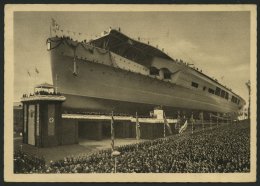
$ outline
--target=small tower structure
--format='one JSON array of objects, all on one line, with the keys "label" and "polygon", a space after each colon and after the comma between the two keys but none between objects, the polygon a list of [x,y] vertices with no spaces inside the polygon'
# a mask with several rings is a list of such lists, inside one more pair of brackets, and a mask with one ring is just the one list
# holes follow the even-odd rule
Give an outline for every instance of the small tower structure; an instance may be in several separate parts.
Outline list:
[{"label": "small tower structure", "polygon": [[54,86],[47,83],[43,83],[34,87],[34,93],[29,95],[24,94],[20,101],[23,103],[23,143],[32,145],[38,147],[48,147],[53,146],[62,145],[62,136],[63,138],[62,129],[62,104],[66,99],[65,97],[58,93],[54,91]]}]

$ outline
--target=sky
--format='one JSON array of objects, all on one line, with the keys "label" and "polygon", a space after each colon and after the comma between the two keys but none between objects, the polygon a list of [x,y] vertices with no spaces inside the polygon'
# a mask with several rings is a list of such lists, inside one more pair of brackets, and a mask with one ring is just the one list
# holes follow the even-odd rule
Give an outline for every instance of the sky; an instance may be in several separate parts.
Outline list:
[{"label": "sky", "polygon": [[[228,12],[14,12],[14,101],[19,101],[22,95],[29,92],[35,84],[44,83],[42,82],[52,83],[49,51],[47,51],[46,39],[50,36],[50,26],[52,17],[56,21],[68,36],[76,37],[72,32],[79,33],[89,39],[98,36],[104,31],[109,29],[109,27],[116,28],[120,27],[120,31],[133,38],[141,37],[141,41],[148,42],[155,47],[157,45],[175,59],[181,59],[186,62],[191,63],[208,75],[217,79],[247,101],[248,99],[248,91],[245,84],[250,78],[250,12],[245,11]],[[39,74],[35,73],[35,68],[39,70]],[[29,70],[31,76],[27,75]]]}]

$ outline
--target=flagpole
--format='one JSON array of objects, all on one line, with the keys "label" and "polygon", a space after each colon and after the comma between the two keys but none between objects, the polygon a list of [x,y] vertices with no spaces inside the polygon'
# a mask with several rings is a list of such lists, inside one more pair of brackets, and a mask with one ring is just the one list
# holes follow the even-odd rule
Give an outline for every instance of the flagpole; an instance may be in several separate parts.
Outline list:
[{"label": "flagpole", "polygon": [[27,73],[29,77],[29,80],[27,82],[27,86],[26,95],[27,93],[29,97],[30,94],[30,85],[32,80],[31,79],[31,75],[28,69],[27,72]]},{"label": "flagpole", "polygon": [[117,160],[115,156],[115,161],[114,170],[115,168],[114,173],[116,173],[116,162]]},{"label": "flagpole", "polygon": [[204,132],[204,119],[203,112],[201,112],[201,119],[203,130]]},{"label": "flagpole", "polygon": [[57,95],[58,92],[58,75],[56,73],[56,84],[55,91]]},{"label": "flagpole", "polygon": [[[164,120],[164,139],[166,136],[166,131],[165,129],[166,125],[165,127],[166,123]],[[164,118],[166,121],[165,112],[164,114]]]},{"label": "flagpole", "polygon": [[[37,73],[35,70],[34,81],[33,93],[35,93],[36,81],[36,75]],[[36,66],[35,69],[36,70]]]},{"label": "flagpole", "polygon": [[211,118],[211,112],[210,114],[210,129],[212,129],[212,125]]},{"label": "flagpole", "polygon": [[217,129],[218,127],[218,114],[216,118],[217,118]]},{"label": "flagpole", "polygon": [[141,133],[140,130],[140,124],[138,119],[138,115],[136,111],[136,135],[137,147],[138,150],[139,146],[139,142]]},{"label": "flagpole", "polygon": [[113,110],[112,112],[111,116],[112,114],[111,121],[111,146],[113,152],[114,150],[114,123],[113,119],[114,121],[113,116]]},{"label": "flagpole", "polygon": [[52,37],[51,27],[52,23],[50,25],[50,37]]},{"label": "flagpole", "polygon": [[138,135],[138,125],[137,112],[136,113],[136,137],[137,145],[137,150],[139,147],[138,140],[139,142]]},{"label": "flagpole", "polygon": [[191,125],[192,129],[191,132],[193,135],[193,121],[191,119]]},{"label": "flagpole", "polygon": [[192,117],[191,119],[192,121],[191,120],[192,126],[192,135],[193,133],[194,128],[193,130],[194,127],[194,122],[193,115],[193,111],[192,114],[191,118]]},{"label": "flagpole", "polygon": [[177,121],[177,128],[179,131],[180,127],[180,114],[178,110]]},{"label": "flagpole", "polygon": [[137,119],[138,115],[137,117],[137,111],[136,113],[136,137],[137,143],[139,141],[138,132],[138,117]]}]

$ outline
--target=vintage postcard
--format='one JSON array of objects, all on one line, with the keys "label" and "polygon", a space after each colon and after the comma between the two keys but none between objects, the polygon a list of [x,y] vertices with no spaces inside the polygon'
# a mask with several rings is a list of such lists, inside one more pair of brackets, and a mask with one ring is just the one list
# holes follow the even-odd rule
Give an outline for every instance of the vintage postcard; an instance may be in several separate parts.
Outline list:
[{"label": "vintage postcard", "polygon": [[77,4],[39,5],[10,4],[5,6],[5,70],[4,177],[6,182],[256,182],[256,6],[252,5],[84,5]]}]

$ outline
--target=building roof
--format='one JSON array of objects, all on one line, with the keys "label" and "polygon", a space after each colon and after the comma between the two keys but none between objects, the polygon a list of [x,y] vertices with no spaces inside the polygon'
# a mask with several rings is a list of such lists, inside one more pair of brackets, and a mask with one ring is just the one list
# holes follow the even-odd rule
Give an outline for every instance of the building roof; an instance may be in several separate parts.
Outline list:
[{"label": "building roof", "polygon": [[35,88],[50,88],[48,89],[55,87],[53,85],[46,83],[41,83],[43,84],[36,85]]}]

